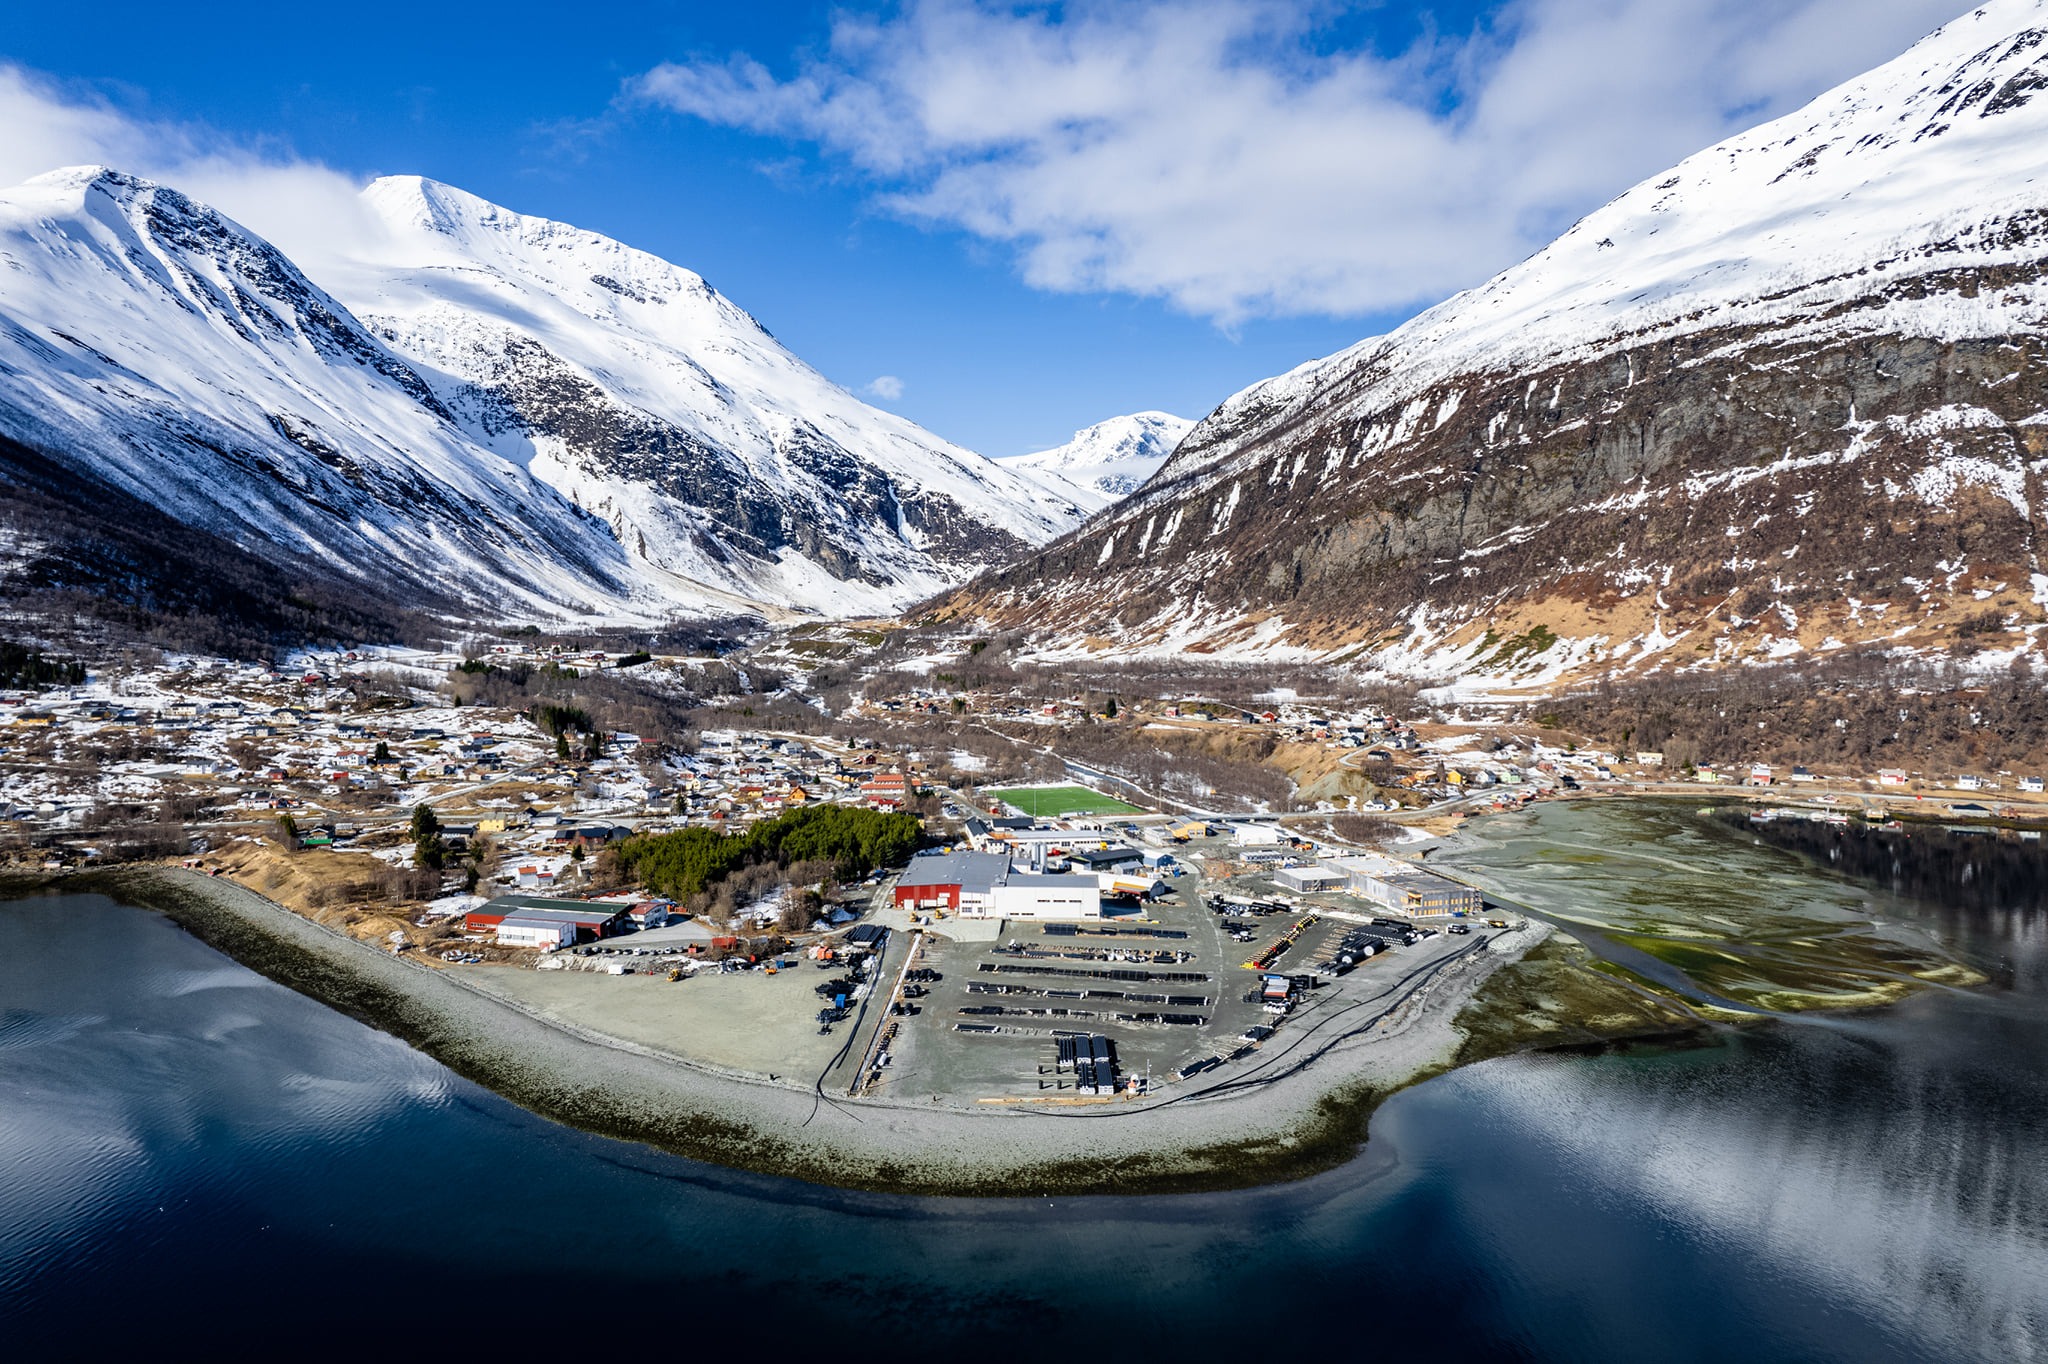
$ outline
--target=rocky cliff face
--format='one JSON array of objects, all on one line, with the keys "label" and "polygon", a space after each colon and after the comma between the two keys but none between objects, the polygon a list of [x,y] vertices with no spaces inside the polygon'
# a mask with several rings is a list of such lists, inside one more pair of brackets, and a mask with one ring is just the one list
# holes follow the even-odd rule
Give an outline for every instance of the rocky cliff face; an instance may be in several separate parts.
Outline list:
[{"label": "rocky cliff face", "polygon": [[1781,657],[1887,639],[1905,646],[2024,645],[2048,602],[2042,555],[2048,421],[2048,6],[2015,0],[1982,8],[1803,110],[1699,154],[1591,215],[1539,255],[1385,336],[1245,391],[1203,421],[1137,496],[943,604],[941,615],[1018,624],[1047,620],[1102,650],[1350,656],[1433,671],[1472,670],[1528,678]]}]

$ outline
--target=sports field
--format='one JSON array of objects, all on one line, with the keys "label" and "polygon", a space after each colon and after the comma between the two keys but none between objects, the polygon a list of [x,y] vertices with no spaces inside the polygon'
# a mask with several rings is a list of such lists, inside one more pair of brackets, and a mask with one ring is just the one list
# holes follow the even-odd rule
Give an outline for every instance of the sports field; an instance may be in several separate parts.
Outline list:
[{"label": "sports field", "polygon": [[1077,814],[1098,815],[1143,813],[1141,808],[1082,786],[995,789],[982,792],[985,797],[1005,802],[1032,817],[1053,817]]}]

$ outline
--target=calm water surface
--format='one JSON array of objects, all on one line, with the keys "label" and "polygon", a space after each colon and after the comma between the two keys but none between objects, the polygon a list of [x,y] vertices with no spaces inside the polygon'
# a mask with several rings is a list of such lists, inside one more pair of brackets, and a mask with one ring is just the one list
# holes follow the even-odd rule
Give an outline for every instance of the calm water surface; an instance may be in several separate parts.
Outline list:
[{"label": "calm water surface", "polygon": [[[1788,852],[1725,831],[1705,855],[1764,860],[1828,895],[1859,894],[1971,956],[1997,983],[1979,993],[1936,992],[1884,1013],[1771,1027],[1691,1051],[1589,1058],[1523,1057],[1474,1067],[1403,1093],[1382,1109],[1359,1159],[1315,1181],[1237,1194],[1134,1199],[916,1200],[850,1194],[733,1173],[570,1131],[524,1113],[384,1036],[252,975],[151,914],[85,896],[0,906],[0,1337],[9,1358],[88,1357],[201,1343],[325,1355],[360,1347],[698,1351],[724,1342],[841,1357],[1042,1358],[1086,1348],[1146,1358],[1271,1358],[1273,1351],[1532,1360],[2048,1360],[2048,1018],[2041,913],[1971,897],[1858,889]],[[1544,838],[1699,838],[1684,816],[1608,808],[1507,833]],[[2039,886],[2020,865],[2008,902]]]}]

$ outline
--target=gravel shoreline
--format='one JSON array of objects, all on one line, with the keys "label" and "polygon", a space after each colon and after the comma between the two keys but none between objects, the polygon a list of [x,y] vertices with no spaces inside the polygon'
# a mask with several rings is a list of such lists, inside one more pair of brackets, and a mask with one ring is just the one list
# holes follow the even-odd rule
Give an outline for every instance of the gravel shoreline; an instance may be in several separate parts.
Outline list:
[{"label": "gravel shoreline", "polygon": [[[96,891],[164,913],[199,938],[264,975],[394,1035],[515,1103],[565,1124],[730,1167],[842,1187],[889,1192],[976,1196],[1165,1192],[1241,1187],[1302,1177],[1347,1161],[1363,1141],[1371,1110],[1397,1089],[1450,1068],[1464,1035],[1451,1021],[1482,980],[1541,940],[1541,927],[1519,934],[1511,949],[1475,952],[1436,977],[1363,1037],[1343,1038],[1352,1022],[1305,1011],[1270,1081],[1205,1098],[1178,1084],[1148,1102],[1059,1110],[993,1106],[984,1110],[840,1098],[680,1061],[670,1055],[534,1015],[513,1002],[322,927],[236,883],[181,869],[132,868],[62,878],[61,889]],[[1203,1079],[1227,1085],[1242,1066]]]}]

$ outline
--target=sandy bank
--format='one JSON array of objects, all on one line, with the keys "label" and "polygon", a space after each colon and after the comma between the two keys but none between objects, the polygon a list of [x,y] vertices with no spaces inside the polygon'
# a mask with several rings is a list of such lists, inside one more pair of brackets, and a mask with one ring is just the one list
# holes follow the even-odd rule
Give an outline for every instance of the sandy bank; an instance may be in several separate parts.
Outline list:
[{"label": "sandy bank", "polygon": [[96,891],[158,910],[252,969],[393,1034],[518,1104],[571,1125],[725,1165],[847,1187],[938,1194],[1124,1193],[1241,1186],[1303,1176],[1349,1159],[1377,1102],[1404,1085],[1449,1067],[1464,1037],[1451,1020],[1481,981],[1540,939],[1540,927],[1400,984],[1372,1002],[1306,1008],[1260,1053],[1143,1101],[1059,1110],[995,1107],[974,1110],[873,1100],[852,1101],[701,1066],[527,1013],[513,1002],[325,929],[232,882],[181,870],[150,867],[65,878],[65,889]]}]

